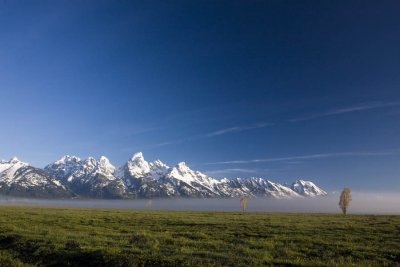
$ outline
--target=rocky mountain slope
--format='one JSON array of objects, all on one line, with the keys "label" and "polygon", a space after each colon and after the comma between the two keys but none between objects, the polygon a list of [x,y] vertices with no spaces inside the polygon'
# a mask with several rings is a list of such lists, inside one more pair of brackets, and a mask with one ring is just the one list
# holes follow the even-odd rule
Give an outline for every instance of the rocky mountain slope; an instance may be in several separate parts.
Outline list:
[{"label": "rocky mountain slope", "polygon": [[64,198],[75,197],[102,198],[137,198],[174,197],[198,197],[202,198],[225,197],[239,197],[243,196],[254,197],[293,198],[323,196],[327,193],[310,181],[300,180],[295,181],[290,187],[261,178],[251,177],[252,178],[216,179],[198,171],[192,170],[183,162],[171,167],[159,160],[148,162],[144,159],[143,153],[137,153],[122,166],[117,169],[104,155],[98,159],[90,157],[84,160],[74,156],[65,156],[42,169],[36,168],[15,158],[0,162],[0,194],[30,197],[45,197]]},{"label": "rocky mountain slope", "polygon": [[33,167],[28,164],[18,160],[17,158],[13,158],[8,161],[0,161],[0,194],[7,195],[29,197],[56,198],[66,198],[74,196],[73,192],[55,177],[41,169]]},{"label": "rocky mountain slope", "polygon": [[114,176],[116,168],[113,166],[107,158],[103,156],[98,160],[91,157],[85,160],[81,160],[80,158],[73,156],[64,156],[64,157],[50,165],[46,166],[44,170],[58,179],[64,184],[66,185],[78,195],[87,197],[100,198],[122,198],[127,197],[130,195],[124,182],[120,179]]}]

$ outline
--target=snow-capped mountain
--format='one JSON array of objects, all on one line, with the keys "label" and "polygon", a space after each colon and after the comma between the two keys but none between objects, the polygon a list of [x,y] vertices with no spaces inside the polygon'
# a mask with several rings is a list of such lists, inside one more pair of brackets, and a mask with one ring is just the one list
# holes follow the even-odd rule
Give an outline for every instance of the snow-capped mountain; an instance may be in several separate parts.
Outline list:
[{"label": "snow-capped mountain", "polygon": [[291,184],[291,189],[301,195],[309,197],[322,196],[328,195],[326,194],[328,193],[318,187],[312,182],[310,181],[298,180]]},{"label": "snow-capped mountain", "polygon": [[219,181],[197,171],[192,170],[183,162],[182,162],[171,168],[159,160],[152,162],[147,162],[144,158],[142,153],[136,153],[118,172],[118,176],[122,178],[130,189],[136,191],[138,197],[177,197],[181,196],[188,197],[216,197],[221,196],[216,187]]},{"label": "snow-capped mountain", "polygon": [[80,158],[73,156],[64,156],[59,160],[45,167],[45,171],[56,177],[69,186],[76,193],[81,196],[91,197],[120,198],[130,195],[125,184],[125,183],[114,175],[116,169],[104,155],[98,160],[92,157],[90,157],[85,160],[81,160]]},{"label": "snow-capped mountain", "polygon": [[187,166],[183,161],[175,166],[170,167],[158,160],[154,162],[147,162],[144,158],[142,153],[136,153],[118,172],[118,176],[121,177],[130,189],[136,192],[137,197],[178,197],[182,196],[187,197],[239,197],[244,195],[254,197],[260,196],[280,198],[291,198],[295,197],[324,195],[327,193],[319,188],[311,182],[304,183],[310,186],[301,190],[297,186],[295,191],[290,187],[269,181],[262,178],[248,178],[244,179],[240,178],[219,180],[206,175],[198,171],[194,171]]},{"label": "snow-capped mountain", "polygon": [[133,178],[146,178],[153,179],[157,180],[162,177],[166,174],[169,168],[168,166],[159,160],[152,162],[147,162],[144,158],[142,153],[138,152],[125,164],[117,171],[117,176],[122,177],[127,176]]},{"label": "snow-capped mountain", "polygon": [[8,161],[0,161],[0,194],[19,196],[52,198],[53,197],[72,197],[73,193],[65,186],[53,176],[41,169],[33,167],[28,164],[20,161],[15,157]]},{"label": "snow-capped mountain", "polygon": [[243,179],[242,178],[228,179],[223,179],[223,187],[225,191],[227,191],[226,195],[239,197],[243,195],[252,196],[252,197],[263,196],[279,198],[288,198],[301,197],[301,195],[294,191],[290,188],[283,185],[266,180],[262,178],[251,177]]},{"label": "snow-capped mountain", "polygon": [[134,154],[132,158],[125,164],[117,170],[116,176],[121,179],[126,185],[134,194],[137,197],[167,197],[166,191],[166,186],[160,182],[160,178],[164,177],[169,169],[167,165],[158,160],[154,162],[148,162],[144,159],[143,155],[140,151],[139,153]]},{"label": "snow-capped mountain", "polygon": [[163,180],[163,182],[169,185],[170,192],[180,196],[210,197],[217,197],[221,195],[217,187],[217,185],[221,182],[200,172],[191,170],[186,164],[185,162],[182,162],[169,169]]},{"label": "snow-capped mountain", "polygon": [[198,171],[193,170],[183,162],[171,167],[159,160],[149,162],[145,160],[141,152],[135,154],[121,168],[116,168],[104,155],[98,159],[91,157],[83,160],[75,156],[65,156],[51,164],[47,165],[44,169],[35,168],[14,158],[9,161],[0,161],[0,194],[6,194],[22,196],[57,197],[68,197],[72,196],[98,198],[141,198],[164,197],[199,197],[203,198],[218,197],[239,197],[244,196],[259,197],[289,198],[323,196],[328,194],[310,181],[298,180],[290,186],[283,185],[261,178],[253,178],[216,179]]}]

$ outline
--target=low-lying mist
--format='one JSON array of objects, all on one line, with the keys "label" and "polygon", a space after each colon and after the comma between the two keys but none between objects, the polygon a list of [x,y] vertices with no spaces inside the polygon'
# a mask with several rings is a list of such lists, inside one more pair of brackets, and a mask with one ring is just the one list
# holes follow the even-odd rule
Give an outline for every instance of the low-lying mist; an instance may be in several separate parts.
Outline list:
[{"label": "low-lying mist", "polygon": [[[241,211],[241,207],[239,203],[239,199],[190,199],[186,198],[172,199],[153,199],[151,202],[151,207],[149,207],[149,200],[144,199],[132,200],[49,200],[2,197],[0,200],[0,205],[7,206],[45,206],[64,207],[87,208],[102,208],[133,209],[142,210],[146,209],[159,210],[182,210],[205,211]],[[339,194],[333,193],[328,196],[324,197],[297,199],[252,198],[248,200],[247,211],[270,212],[288,212],[321,213],[341,213],[338,204],[339,198]],[[350,205],[349,213],[358,214],[400,214],[400,194],[392,193],[369,193],[353,192],[352,195],[353,200]]]}]

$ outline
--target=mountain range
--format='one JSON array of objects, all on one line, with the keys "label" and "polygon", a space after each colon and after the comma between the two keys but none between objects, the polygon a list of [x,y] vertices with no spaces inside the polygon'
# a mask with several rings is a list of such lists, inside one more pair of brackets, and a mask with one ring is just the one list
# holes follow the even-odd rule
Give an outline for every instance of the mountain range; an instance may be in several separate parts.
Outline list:
[{"label": "mountain range", "polygon": [[183,162],[171,167],[159,160],[150,163],[144,159],[143,154],[138,152],[122,166],[118,168],[111,164],[108,158],[103,156],[98,159],[91,157],[83,160],[75,156],[65,156],[42,169],[31,166],[14,157],[8,161],[0,161],[0,195],[6,195],[24,197],[57,198],[151,198],[195,197],[202,198],[240,197],[244,196],[253,197],[294,198],[324,196],[328,194],[310,181],[298,180],[289,185],[284,185],[261,178],[253,177],[248,178],[216,179],[200,172],[192,170]]}]

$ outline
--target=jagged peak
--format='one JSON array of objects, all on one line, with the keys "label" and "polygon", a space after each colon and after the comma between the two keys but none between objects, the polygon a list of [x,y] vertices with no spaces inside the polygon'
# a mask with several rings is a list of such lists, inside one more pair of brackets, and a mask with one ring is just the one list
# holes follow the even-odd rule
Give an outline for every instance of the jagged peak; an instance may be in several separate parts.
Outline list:
[{"label": "jagged peak", "polygon": [[99,163],[103,165],[106,164],[111,164],[109,159],[105,156],[101,156],[99,159]]},{"label": "jagged peak", "polygon": [[136,176],[141,176],[145,174],[150,172],[150,165],[145,159],[144,161],[143,153],[141,152],[136,152],[132,157],[123,167],[123,168],[127,168],[127,169],[131,175]]},{"label": "jagged peak", "polygon": [[153,164],[153,165],[158,166],[168,167],[166,164],[161,161],[161,160],[158,159],[154,161]]},{"label": "jagged peak", "polygon": [[176,168],[182,170],[186,170],[184,171],[190,170],[190,169],[185,162],[179,162],[176,166]]},{"label": "jagged peak", "polygon": [[87,158],[83,161],[84,166],[85,165],[97,165],[98,163],[98,162],[94,157],[91,156]]},{"label": "jagged peak", "polygon": [[109,173],[113,173],[115,170],[115,166],[112,165],[107,157],[103,156],[101,156],[98,160],[91,156],[83,160],[82,161],[79,157],[75,156],[65,155],[67,156],[64,156],[59,160],[55,162],[55,166],[53,165],[49,165],[45,168],[49,169],[53,168],[53,166],[56,168],[60,168],[57,166],[61,166],[61,168],[65,168],[66,165],[69,171],[82,168],[85,169],[90,168],[88,169],[95,170],[100,169],[100,171]]},{"label": "jagged peak", "polygon": [[144,157],[142,152],[138,152],[136,153],[132,156],[130,160],[133,161],[139,160],[143,160],[144,162]]},{"label": "jagged peak", "polygon": [[[54,175],[63,181],[73,183],[74,179],[79,179],[88,183],[94,183],[99,182],[107,184],[108,182],[113,181],[129,187],[131,183],[143,183],[143,188],[148,187],[152,190],[161,190],[161,195],[166,194],[171,196],[180,195],[180,186],[191,189],[188,191],[199,190],[195,194],[200,194],[206,196],[237,196],[243,194],[247,194],[253,196],[271,196],[279,198],[304,196],[306,197],[323,196],[327,193],[313,183],[313,182],[302,179],[298,179],[290,185],[273,182],[265,178],[255,177],[227,179],[217,180],[201,172],[190,169],[184,161],[170,167],[158,159],[152,162],[148,162],[144,160],[143,153],[138,152],[120,168],[116,173],[115,168],[107,157],[101,156],[98,158],[90,157],[81,161],[80,157],[66,155],[56,162],[50,165],[46,166],[45,170]],[[3,177],[7,176],[10,181],[13,179],[15,171],[27,165],[15,157],[7,161],[1,161],[0,168]],[[153,188],[154,180],[158,180],[157,188]],[[136,181],[130,178],[141,178]],[[136,190],[134,185],[131,190]],[[153,193],[159,191],[150,191]]]},{"label": "jagged peak", "polygon": [[266,179],[259,177],[245,177],[243,178],[237,178],[238,180],[243,181],[250,181],[250,182],[254,181],[261,182],[259,181],[266,182],[270,183],[270,181]]},{"label": "jagged peak", "polygon": [[291,184],[294,185],[299,184],[303,186],[307,185],[310,186],[316,186],[312,181],[302,180],[304,179],[299,179],[295,181]]},{"label": "jagged peak", "polygon": [[302,195],[309,196],[322,196],[327,195],[327,192],[326,192],[314,184],[313,182],[300,179],[299,179],[292,183],[291,188],[293,190],[298,193]]},{"label": "jagged peak", "polygon": [[198,171],[194,171],[184,162],[179,162],[179,163],[172,168],[171,168],[169,172],[172,173],[179,172],[177,173],[184,174],[188,174],[198,176],[206,176],[206,175]]},{"label": "jagged peak", "polygon": [[19,162],[19,159],[15,156],[10,159],[10,163],[15,162]]},{"label": "jagged peak", "polygon": [[55,162],[56,164],[60,164],[70,162],[74,162],[76,163],[81,161],[81,159],[79,157],[75,156],[65,155]]},{"label": "jagged peak", "polygon": [[227,178],[223,178],[219,180],[221,183],[227,183],[232,179]]},{"label": "jagged peak", "polygon": [[107,157],[103,156],[102,155],[99,159],[99,166],[112,172],[113,173],[116,169],[116,168],[110,161]]},{"label": "jagged peak", "polygon": [[18,159],[18,158],[14,156],[14,158],[13,156],[10,160],[6,161],[8,160],[1,160],[0,163],[5,164],[21,164],[28,165],[28,163],[23,162]]}]

